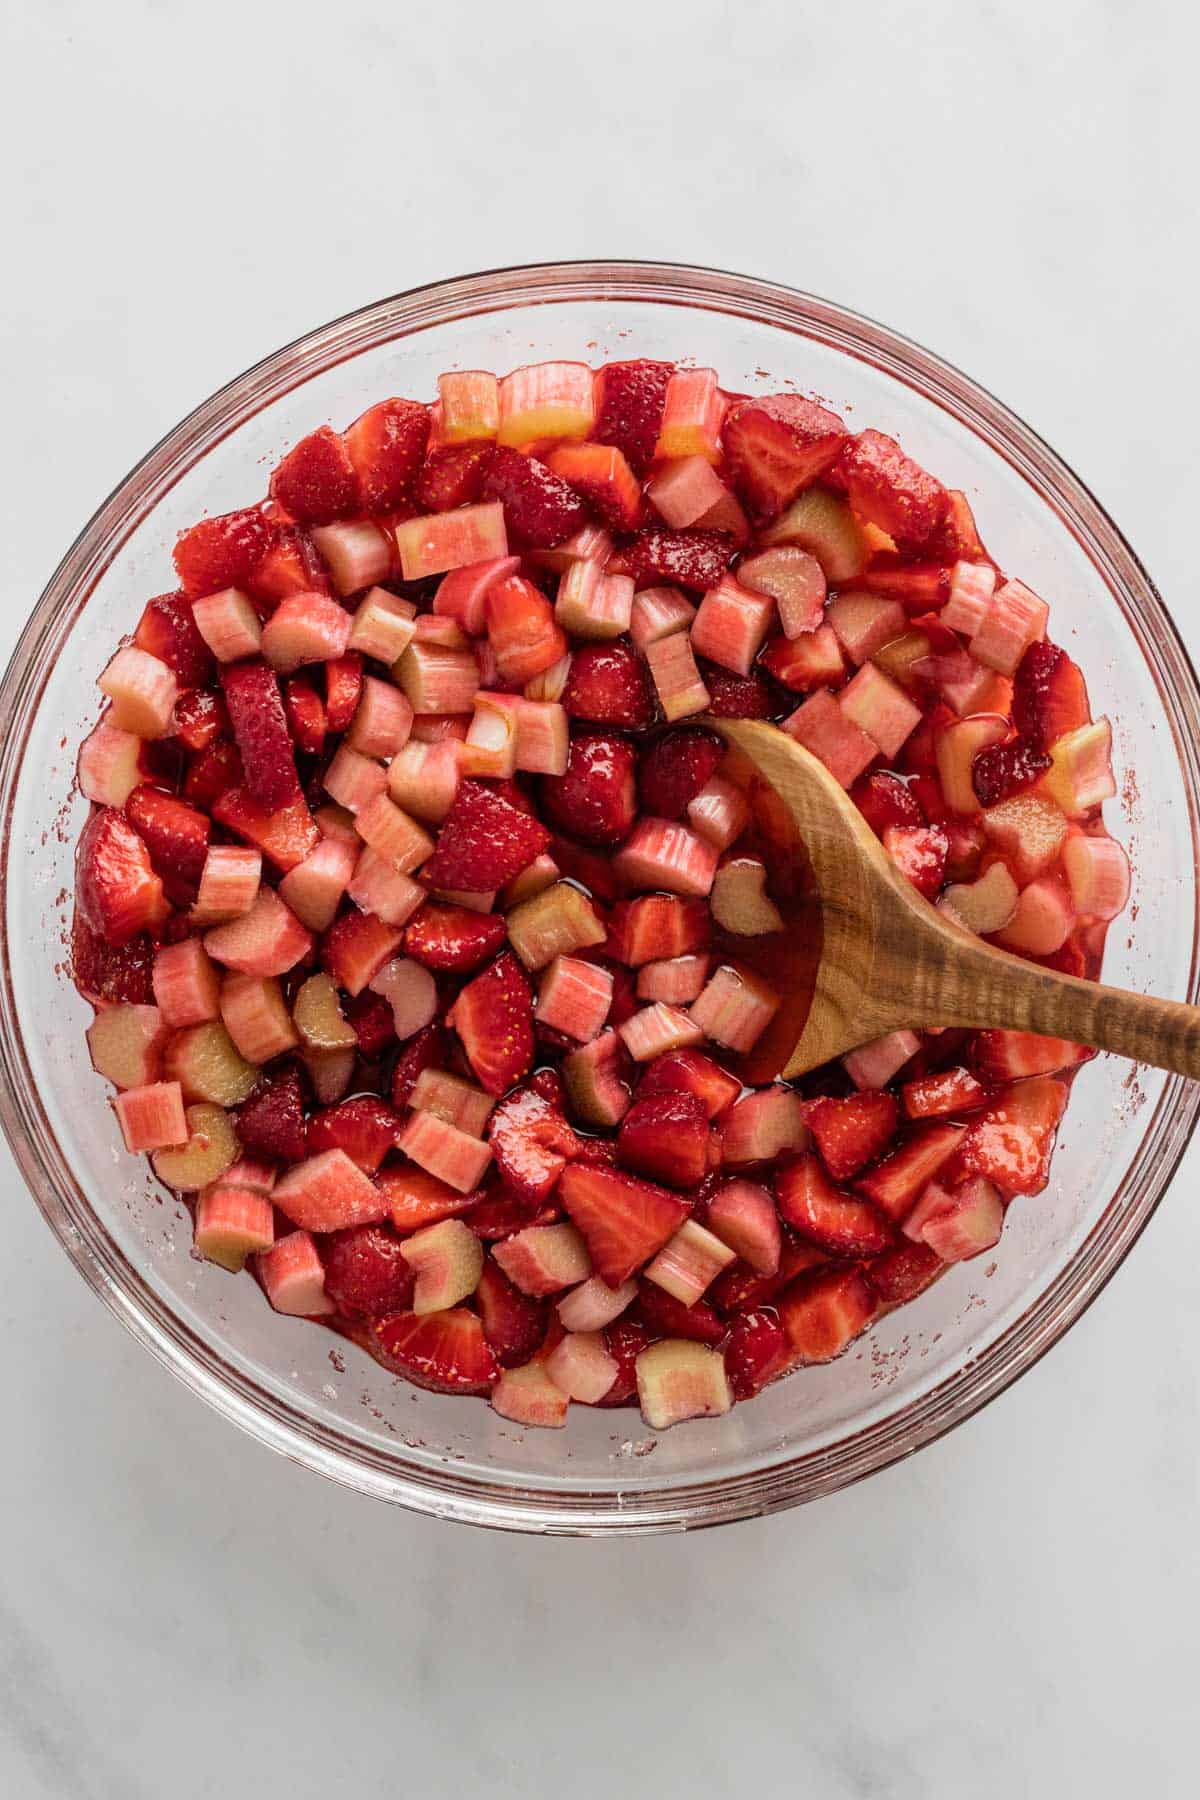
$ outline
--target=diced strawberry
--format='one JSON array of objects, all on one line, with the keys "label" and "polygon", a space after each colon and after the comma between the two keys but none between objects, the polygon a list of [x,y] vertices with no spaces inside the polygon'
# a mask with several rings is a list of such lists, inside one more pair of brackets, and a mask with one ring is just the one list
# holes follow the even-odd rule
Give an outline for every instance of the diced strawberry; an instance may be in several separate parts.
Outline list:
[{"label": "diced strawberry", "polygon": [[881,837],[888,826],[921,826],[925,822],[923,810],[912,790],[896,775],[885,772],[878,772],[861,778],[850,789],[850,796],[874,831]]},{"label": "diced strawberry", "polygon": [[604,1329],[605,1345],[617,1366],[618,1373],[608,1392],[597,1404],[607,1408],[625,1406],[637,1392],[636,1361],[641,1352],[653,1342],[655,1336],[641,1320],[631,1317],[619,1319]]},{"label": "diced strawberry", "polygon": [[637,583],[645,585],[657,580],[698,591],[705,591],[717,585],[726,569],[733,546],[730,537],[722,532],[705,529],[672,530],[664,527],[647,527],[638,532],[609,565],[609,571],[632,575]]},{"label": "diced strawberry", "polygon": [[190,602],[182,593],[160,595],[147,602],[135,631],[134,644],[167,665],[176,676],[181,688],[199,688],[211,680],[214,672],[214,658],[195,624]]},{"label": "diced strawberry", "polygon": [[310,591],[328,593],[331,586],[329,572],[308,534],[297,526],[278,526],[273,541],[246,584],[255,598],[273,605],[295,593]]},{"label": "diced strawberry", "polygon": [[569,1165],[560,1179],[559,1193],[566,1211],[585,1236],[595,1269],[610,1286],[619,1286],[661,1249],[687,1219],[687,1205],[665,1189],[608,1168],[584,1166],[578,1163]]},{"label": "diced strawberry", "polygon": [[755,672],[742,676],[707,663],[701,665],[701,675],[709,694],[708,712],[715,718],[769,719],[777,715],[779,708],[768,684]]},{"label": "diced strawberry", "polygon": [[1018,1082],[999,1095],[969,1129],[961,1144],[961,1163],[964,1170],[986,1176],[1006,1195],[1039,1193],[1046,1185],[1056,1130],[1069,1094],[1065,1084],[1045,1076]]},{"label": "diced strawberry", "polygon": [[707,1300],[726,1315],[737,1315],[769,1303],[803,1271],[830,1263],[829,1254],[810,1244],[784,1235],[778,1272],[771,1276],[760,1276],[742,1261],[737,1261],[719,1275],[708,1291]]},{"label": "diced strawberry", "polygon": [[113,808],[95,810],[82,831],[76,854],[76,902],[85,924],[111,947],[121,948],[145,930],[156,931],[165,923],[169,912],[161,879],[154,869],[147,845],[124,816]]},{"label": "diced strawberry", "polygon": [[289,805],[301,795],[292,746],[276,673],[263,662],[251,661],[228,665],[222,669],[222,684],[235,738],[242,758],[246,784],[252,798],[273,813]]},{"label": "diced strawberry", "polygon": [[152,979],[154,947],[143,933],[118,946],[109,945],[88,923],[78,907],[73,918],[71,948],[71,974],[78,991],[91,1002],[105,1004],[129,1003],[148,1006],[154,1002]]},{"label": "diced strawberry", "polygon": [[163,879],[169,897],[178,904],[187,904],[194,899],[207,854],[210,826],[207,817],[184,802],[154,787],[143,785],[133,789],[125,806],[126,816],[146,845],[153,868]]},{"label": "diced strawberry", "polygon": [[302,1161],[307,1154],[302,1090],[299,1072],[289,1065],[273,1076],[263,1078],[255,1091],[236,1114],[237,1135],[244,1150],[275,1160],[293,1163]]},{"label": "diced strawberry", "polygon": [[328,426],[321,426],[294,446],[276,467],[271,476],[270,493],[300,523],[327,523],[355,512],[359,499],[358,482],[354,467],[343,439]]},{"label": "diced strawberry", "polygon": [[[912,562],[894,554],[883,554],[873,557],[862,577],[862,584],[867,590],[900,601],[910,615],[917,616],[941,607],[951,592],[951,571],[942,563],[935,561]],[[955,618],[947,618],[947,625],[964,630]]]},{"label": "diced strawberry", "polygon": [[790,1160],[777,1171],[776,1187],[779,1209],[784,1221],[821,1247],[839,1256],[858,1257],[876,1255],[891,1245],[896,1234],[888,1221],[872,1203],[846,1195],[831,1183],[814,1155],[805,1155]]},{"label": "diced strawberry", "polygon": [[955,1151],[963,1140],[963,1128],[952,1124],[930,1125],[916,1133],[855,1183],[859,1191],[872,1200],[895,1222],[906,1217],[921,1190]]},{"label": "diced strawberry", "polygon": [[309,1117],[306,1127],[306,1147],[309,1157],[331,1149],[341,1149],[366,1173],[375,1174],[386,1156],[396,1145],[403,1124],[399,1114],[384,1101],[374,1096],[360,1096]]},{"label": "diced strawberry", "polygon": [[701,729],[688,727],[668,732],[654,741],[641,755],[638,767],[638,790],[644,811],[669,820],[683,818],[689,804],[713,776],[725,753],[724,744],[715,734]]},{"label": "diced strawberry", "polygon": [[698,1098],[686,1091],[665,1091],[638,1098],[622,1120],[617,1141],[617,1161],[636,1173],[677,1188],[688,1189],[698,1186],[708,1171],[710,1160],[707,1112]]},{"label": "diced strawberry", "polygon": [[533,1060],[533,995],[527,978],[513,954],[506,952],[463,988],[447,1017],[462,1042],[475,1077],[487,1093],[501,1095],[528,1072]]},{"label": "diced strawberry", "polygon": [[1012,709],[1013,720],[1019,731],[1039,750],[1046,750],[1061,737],[1088,723],[1091,717],[1085,682],[1080,669],[1063,650],[1045,639],[1030,644],[1023,654],[1014,678]]},{"label": "diced strawberry", "polygon": [[307,677],[294,675],[287,683],[284,693],[284,708],[288,727],[296,749],[303,753],[319,756],[324,748],[327,727],[324,703]]},{"label": "diced strawberry", "polygon": [[526,1363],[542,1343],[547,1329],[547,1307],[536,1298],[523,1293],[510,1282],[492,1256],[487,1256],[475,1292],[475,1302],[481,1318],[485,1338],[502,1368],[512,1368]]},{"label": "diced strawberry", "polygon": [[342,656],[325,664],[326,698],[326,722],[328,731],[334,735],[348,730],[360,703],[363,683],[362,657],[355,652],[348,652]]},{"label": "diced strawberry", "polygon": [[822,1159],[831,1176],[838,1181],[848,1180],[878,1155],[894,1134],[898,1119],[898,1109],[894,1097],[886,1092],[864,1092],[841,1099],[826,1097],[814,1101],[809,1108],[808,1121]]},{"label": "diced strawberry", "polygon": [[185,799],[198,807],[211,810],[219,798],[232,789],[241,788],[245,776],[240,755],[233,741],[220,737],[189,759],[183,790]]},{"label": "diced strawberry", "polygon": [[713,1308],[703,1300],[687,1305],[655,1282],[642,1277],[637,1283],[637,1298],[632,1317],[641,1321],[655,1338],[677,1338],[714,1345],[719,1344],[725,1335],[725,1325]]},{"label": "diced strawberry", "polygon": [[567,1122],[560,1106],[545,1098],[533,1085],[526,1085],[504,1099],[493,1111],[487,1131],[498,1173],[512,1192],[521,1200],[539,1207],[546,1199],[579,1146],[576,1135]]},{"label": "diced strawberry", "polygon": [[628,642],[586,644],[573,653],[562,703],[570,717],[596,723],[641,728],[650,724],[654,714],[652,687],[645,662]]},{"label": "diced strawberry", "polygon": [[884,1305],[898,1305],[913,1299],[932,1283],[945,1266],[941,1258],[924,1243],[901,1243],[872,1259],[865,1267],[864,1272],[870,1285]]},{"label": "diced strawberry", "polygon": [[362,1224],[334,1232],[322,1243],[321,1250],[325,1273],[325,1291],[340,1313],[352,1317],[377,1317],[403,1310],[411,1305],[415,1279],[413,1271],[403,1254],[400,1240],[383,1224]]},{"label": "diced strawberry", "polygon": [[738,1400],[750,1399],[787,1367],[789,1360],[788,1338],[776,1315],[767,1309],[740,1314],[734,1321],[724,1351],[725,1363],[733,1393]]},{"label": "diced strawberry", "polygon": [[198,688],[182,693],[176,703],[174,718],[174,734],[185,748],[192,752],[199,752],[228,735],[231,729],[228,711],[221,695],[207,689]]},{"label": "diced strawberry", "polygon": [[883,833],[884,847],[902,873],[926,899],[935,899],[944,883],[950,839],[942,825],[914,826],[888,826]]},{"label": "diced strawberry", "polygon": [[902,451],[894,440],[875,430],[863,431],[842,451],[836,468],[846,483],[851,508],[862,518],[886,532],[900,551],[917,552],[934,538],[945,519],[949,502],[945,488]]},{"label": "diced strawberry", "polygon": [[450,891],[493,892],[522,871],[550,845],[550,834],[540,822],[511,805],[496,792],[471,779],[460,782],[453,806],[439,832],[435,852],[423,869],[423,876],[432,886]]},{"label": "diced strawberry", "polygon": [[405,954],[430,969],[469,973],[497,952],[506,937],[505,921],[500,915],[475,913],[464,908],[429,903],[422,907],[406,928],[404,944]]},{"label": "diced strawberry", "polygon": [[449,1394],[483,1394],[500,1378],[500,1368],[484,1334],[481,1318],[459,1306],[432,1313],[399,1312],[379,1321],[372,1330],[372,1351],[384,1366],[422,1388]]},{"label": "diced strawberry", "polygon": [[981,806],[990,807],[1030,788],[1050,766],[1051,758],[1035,748],[1030,739],[1018,737],[1010,743],[990,746],[975,754],[971,767],[972,786]]},{"label": "diced strawberry", "polygon": [[367,1060],[375,1060],[396,1040],[391,1006],[381,995],[365,990],[357,996],[346,999],[343,1009],[347,1021],[356,1033],[360,1054]]},{"label": "diced strawberry", "polygon": [[859,1266],[819,1268],[803,1273],[776,1298],[775,1304],[788,1344],[788,1363],[814,1364],[829,1361],[841,1353],[870,1323],[878,1308],[877,1298]]},{"label": "diced strawberry", "polygon": [[403,930],[387,925],[374,915],[351,910],[338,918],[324,936],[321,947],[322,964],[338,985],[352,995],[360,994],[398,950],[403,940]]},{"label": "diced strawberry", "polygon": [[379,514],[395,510],[403,501],[421,465],[429,435],[429,411],[426,406],[408,399],[389,398],[371,407],[343,433],[344,449],[356,476],[361,505],[368,513]]},{"label": "diced strawberry", "polygon": [[637,808],[634,747],[624,738],[600,733],[582,733],[571,740],[566,770],[562,775],[543,776],[538,788],[542,812],[552,825],[589,845],[608,847],[622,842],[632,828]]},{"label": "diced strawberry", "polygon": [[1050,1074],[1079,1065],[1095,1056],[1094,1050],[1061,1038],[1041,1036],[1027,1032],[994,1030],[978,1032],[974,1038],[972,1057],[975,1068],[984,1080],[995,1083],[1012,1081],[1027,1077]]},{"label": "diced strawberry", "polygon": [[731,407],[723,422],[723,440],[733,482],[755,521],[762,522],[775,518],[799,492],[821,477],[837,458],[847,437],[845,424],[833,413],[797,395],[782,394],[741,401]]},{"label": "diced strawberry", "polygon": [[641,490],[636,476],[620,448],[589,444],[562,444],[551,452],[547,460],[549,468],[588,503],[616,531],[631,531],[636,529],[644,513]]},{"label": "diced strawberry", "polygon": [[557,662],[567,653],[566,636],[555,621],[554,611],[546,597],[531,583],[518,575],[510,575],[489,587],[485,601],[485,611],[488,639],[494,653],[501,682],[521,686]]},{"label": "diced strawberry", "polygon": [[386,1167],[379,1173],[376,1184],[385,1196],[394,1228],[402,1235],[477,1207],[481,1198],[478,1190],[462,1193],[411,1163]]},{"label": "diced strawberry", "polygon": [[245,586],[272,542],[275,529],[258,508],[249,508],[202,520],[178,536],[172,555],[181,584],[188,596],[203,596],[228,588]]},{"label": "diced strawberry", "polygon": [[934,1117],[974,1110],[984,1102],[984,1089],[967,1070],[960,1066],[925,1075],[904,1084],[901,1091],[905,1110],[910,1118]]},{"label": "diced strawberry", "polygon": [[244,787],[236,786],[222,791],[212,803],[212,818],[217,823],[222,824],[260,850],[284,873],[296,866],[316,847],[320,833],[302,796],[275,811],[265,808]]},{"label": "diced strawberry", "polygon": [[442,512],[478,502],[482,498],[484,474],[494,448],[487,442],[440,445],[431,450],[418,473],[413,492],[416,503],[430,513]]},{"label": "diced strawberry", "polygon": [[483,492],[502,501],[510,536],[524,547],[548,549],[562,543],[585,525],[588,511],[577,494],[542,462],[503,445],[492,450],[483,475]]},{"label": "diced strawberry", "polygon": [[661,427],[668,383],[674,368],[670,363],[642,360],[606,364],[595,376],[595,420],[591,434],[597,443],[614,446],[621,451],[636,475],[642,475],[651,462]]}]

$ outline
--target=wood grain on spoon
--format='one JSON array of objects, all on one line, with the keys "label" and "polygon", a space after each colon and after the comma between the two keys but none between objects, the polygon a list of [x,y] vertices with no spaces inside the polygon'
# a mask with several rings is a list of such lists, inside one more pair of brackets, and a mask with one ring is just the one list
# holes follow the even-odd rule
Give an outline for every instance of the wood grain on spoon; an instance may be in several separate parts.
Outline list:
[{"label": "wood grain on spoon", "polygon": [[897,1028],[1006,1028],[1065,1038],[1200,1079],[1200,1008],[1129,992],[1053,971],[983,942],[926,901],[897,868],[853,802],[816,757],[775,726],[755,721],[713,720],[714,727],[747,758],[783,802],[810,860],[822,912],[823,942],[811,1000],[783,1074],[792,1078]]}]

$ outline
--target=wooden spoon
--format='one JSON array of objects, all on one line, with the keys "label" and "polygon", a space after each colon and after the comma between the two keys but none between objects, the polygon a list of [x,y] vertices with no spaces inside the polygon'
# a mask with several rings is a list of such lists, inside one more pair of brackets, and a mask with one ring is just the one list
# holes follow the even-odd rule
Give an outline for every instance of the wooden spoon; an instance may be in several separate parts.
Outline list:
[{"label": "wooden spoon", "polygon": [[893,862],[854,803],[817,758],[774,725],[753,721],[712,720],[713,725],[750,763],[781,799],[811,860],[823,921],[823,943],[808,1011],[782,1072],[789,1079],[899,1028],[953,1027],[1013,1029],[1067,1039],[1200,1079],[1200,1007],[1140,995],[1050,970],[983,942],[921,897]]}]

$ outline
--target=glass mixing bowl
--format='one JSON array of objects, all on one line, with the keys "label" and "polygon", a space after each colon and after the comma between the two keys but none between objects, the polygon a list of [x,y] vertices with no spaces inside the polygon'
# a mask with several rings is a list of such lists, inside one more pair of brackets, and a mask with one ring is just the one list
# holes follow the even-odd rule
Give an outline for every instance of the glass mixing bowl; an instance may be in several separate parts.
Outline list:
[{"label": "glass mixing bowl", "polygon": [[607,1534],[709,1525],[808,1501],[905,1456],[968,1417],[1030,1366],[1082,1313],[1130,1249],[1164,1192],[1195,1123],[1200,1086],[1101,1057],[1076,1082],[1046,1193],[1014,1204],[998,1251],[952,1271],[830,1365],[798,1372],[720,1420],[687,1423],[654,1440],[636,1413],[573,1408],[565,1432],[522,1431],[473,1400],[443,1398],[397,1382],[345,1341],[270,1312],[256,1284],[192,1258],[188,1214],[121,1148],[105,1085],[90,1070],[83,1033],[90,1015],[65,970],[74,844],[85,808],[73,784],[76,747],[100,710],[94,679],[148,596],[174,585],[168,552],[181,527],[254,499],[279,453],[320,422],[344,423],[385,394],[433,395],[437,372],[457,366],[500,369],[547,358],[686,357],[718,369],[725,386],[755,393],[794,383],[859,423],[893,432],[917,459],[968,494],[992,553],[1052,602],[1052,631],[1083,663],[1095,711],[1113,716],[1120,798],[1109,806],[1110,825],[1132,852],[1135,903],[1109,936],[1108,979],[1157,994],[1197,999],[1197,681],[1166,610],[1128,544],[1079,480],[1021,421],[954,369],[880,326],[814,297],[743,277],[666,265],[597,262],[498,271],[438,284],[377,303],[283,348],[204,403],[143,459],[85,528],[40,598],[3,681],[0,769],[4,856],[0,1114],[27,1183],[75,1265],[128,1328],[194,1391],[265,1444],[350,1487],[442,1517],[532,1531]]}]

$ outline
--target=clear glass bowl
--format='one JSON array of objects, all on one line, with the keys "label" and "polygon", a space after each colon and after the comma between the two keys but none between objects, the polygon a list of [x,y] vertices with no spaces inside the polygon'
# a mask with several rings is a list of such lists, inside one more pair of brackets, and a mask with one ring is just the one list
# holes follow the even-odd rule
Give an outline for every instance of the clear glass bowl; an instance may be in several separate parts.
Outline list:
[{"label": "clear glass bowl", "polygon": [[1045,1194],[1015,1203],[997,1253],[958,1267],[829,1366],[798,1372],[721,1420],[692,1422],[653,1440],[636,1413],[573,1409],[565,1432],[521,1431],[475,1400],[446,1399],[402,1385],[331,1333],[272,1314],[256,1286],[191,1257],[189,1218],[121,1148],[105,1085],[90,1072],[83,1034],[89,1015],[65,973],[74,843],[85,808],[73,786],[75,749],[99,712],[94,678],[148,596],[174,585],[168,553],[179,528],[255,498],[278,454],[320,422],[344,423],[384,394],[432,395],[439,370],[561,358],[687,357],[718,369],[726,387],[762,392],[789,384],[824,397],[853,423],[878,425],[972,501],[989,548],[1052,602],[1052,631],[1084,665],[1095,711],[1113,716],[1121,793],[1109,821],[1134,858],[1134,905],[1110,935],[1107,978],[1142,990],[1196,999],[1199,692],[1187,656],[1149,578],[1105,512],[1052,451],[997,401],[928,352],[829,302],[748,278],[660,264],[550,265],[470,276],[388,299],[319,330],[272,356],[203,403],[133,470],[72,546],[38,603],[3,680],[0,773],[4,853],[0,1114],[27,1183],[75,1265],[128,1328],[194,1391],[265,1444],[347,1485],[435,1516],[561,1534],[639,1532],[713,1524],[809,1501],[910,1453],[965,1419],[1027,1369],[1078,1317],[1128,1252],[1164,1192],[1195,1123],[1200,1087],[1101,1057],[1078,1078]]}]

